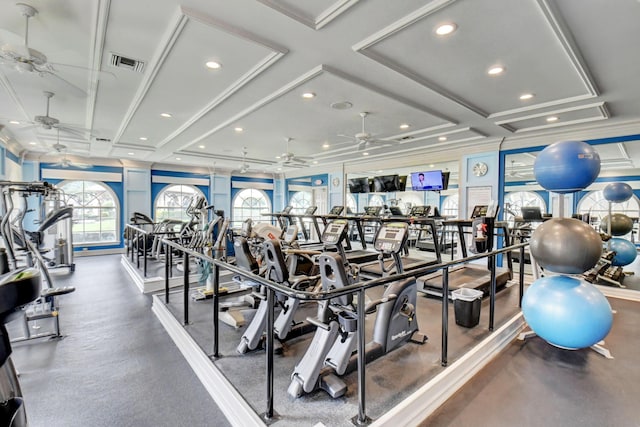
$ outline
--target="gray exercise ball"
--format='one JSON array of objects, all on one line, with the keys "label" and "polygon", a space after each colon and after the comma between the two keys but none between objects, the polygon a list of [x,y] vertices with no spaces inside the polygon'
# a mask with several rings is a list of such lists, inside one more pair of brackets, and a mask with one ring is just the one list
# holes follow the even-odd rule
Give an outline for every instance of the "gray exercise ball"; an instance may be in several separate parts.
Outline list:
[{"label": "gray exercise ball", "polygon": [[533,233],[530,242],[530,252],[540,266],[550,271],[565,274],[581,274],[596,265],[602,255],[602,240],[598,232],[586,223],[576,219],[568,218],[553,218],[540,225]]},{"label": "gray exercise ball", "polygon": [[[624,214],[618,213],[612,214],[611,228],[611,232],[610,230],[612,236],[623,236],[631,232],[633,228],[633,220],[628,216]],[[602,220],[600,224],[600,230],[604,233],[608,233],[609,216],[607,214]]]}]

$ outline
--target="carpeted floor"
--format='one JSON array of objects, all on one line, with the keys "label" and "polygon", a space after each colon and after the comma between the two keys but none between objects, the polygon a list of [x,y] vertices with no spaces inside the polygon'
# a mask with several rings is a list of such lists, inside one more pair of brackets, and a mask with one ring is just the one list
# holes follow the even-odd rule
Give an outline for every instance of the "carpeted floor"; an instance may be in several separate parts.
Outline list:
[{"label": "carpeted floor", "polygon": [[[57,340],[40,339],[15,344],[12,358],[19,372],[29,420],[31,426],[65,427],[134,426],[225,426],[229,424],[203,387],[150,309],[151,300],[149,296],[141,295],[131,283],[120,265],[120,255],[76,258],[77,268],[73,274],[53,277],[57,286],[74,285],[77,291],[60,298],[60,317],[63,339]],[[39,322],[42,331],[49,325]]]}]

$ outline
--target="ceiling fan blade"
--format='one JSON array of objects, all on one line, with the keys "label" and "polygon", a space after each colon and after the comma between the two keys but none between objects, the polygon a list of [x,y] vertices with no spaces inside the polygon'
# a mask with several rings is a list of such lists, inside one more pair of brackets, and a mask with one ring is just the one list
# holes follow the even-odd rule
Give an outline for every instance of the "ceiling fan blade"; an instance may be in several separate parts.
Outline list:
[{"label": "ceiling fan blade", "polygon": [[78,128],[66,126],[62,126],[58,125],[59,126],[54,126],[58,129],[63,132],[74,135],[80,137],[84,139],[96,136],[96,134],[89,129],[82,128]]},{"label": "ceiling fan blade", "polygon": [[353,136],[342,134],[337,134],[337,136],[344,138],[349,138],[347,139],[353,140],[354,138]]},{"label": "ceiling fan blade", "polygon": [[74,97],[83,98],[87,97],[87,94],[84,90],[65,79],[61,77],[55,73],[50,71],[40,71],[39,75],[47,79],[53,83],[59,85],[60,89],[69,93]]},{"label": "ceiling fan blade", "polygon": [[362,140],[360,141],[359,141],[357,149],[358,149],[358,151],[364,150],[367,146],[368,145],[367,141]]},{"label": "ceiling fan blade", "polygon": [[48,62],[48,65],[54,67],[52,72],[56,73],[55,72],[55,68],[64,67],[72,68],[86,72],[93,72],[99,74],[99,79],[103,79],[107,78],[115,80],[118,78],[114,73],[107,71],[80,66],[71,64],[60,63]]}]

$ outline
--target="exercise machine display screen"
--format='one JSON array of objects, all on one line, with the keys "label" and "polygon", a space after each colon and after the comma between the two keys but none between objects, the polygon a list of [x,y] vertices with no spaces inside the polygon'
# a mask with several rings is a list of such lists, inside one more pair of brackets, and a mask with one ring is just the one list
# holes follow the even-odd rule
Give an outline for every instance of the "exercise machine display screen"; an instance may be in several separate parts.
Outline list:
[{"label": "exercise machine display screen", "polygon": [[316,212],[317,208],[317,206],[311,206],[307,207],[304,213],[304,215],[312,215]]},{"label": "exercise machine display screen", "polygon": [[333,206],[330,211],[329,214],[330,215],[341,215],[344,210],[344,206]]},{"label": "exercise machine display screen", "polygon": [[486,205],[475,205],[471,215],[471,218],[477,218],[482,216],[486,216],[488,208],[488,206]]},{"label": "exercise machine display screen", "polygon": [[391,215],[396,216],[404,216],[403,212],[402,211],[399,207],[395,206],[394,206],[389,207],[389,208]]},{"label": "exercise machine display screen", "polygon": [[413,206],[409,212],[409,216],[414,217],[423,217],[428,216],[429,212],[430,212],[431,206]]},{"label": "exercise machine display screen", "polygon": [[281,212],[283,214],[289,214],[293,208],[292,206],[288,205],[289,206],[285,206]]},{"label": "exercise machine display screen", "polygon": [[399,253],[402,249],[407,237],[408,228],[406,223],[388,223],[382,225],[374,242],[375,249],[381,252],[390,253],[392,252]]},{"label": "exercise machine display screen", "polygon": [[364,214],[368,216],[379,216],[381,210],[381,206],[365,206],[364,209]]},{"label": "exercise machine display screen", "polygon": [[340,221],[336,220],[327,225],[327,226],[322,234],[322,242],[326,244],[337,244],[342,241],[345,236],[346,238],[346,233],[347,221]]}]

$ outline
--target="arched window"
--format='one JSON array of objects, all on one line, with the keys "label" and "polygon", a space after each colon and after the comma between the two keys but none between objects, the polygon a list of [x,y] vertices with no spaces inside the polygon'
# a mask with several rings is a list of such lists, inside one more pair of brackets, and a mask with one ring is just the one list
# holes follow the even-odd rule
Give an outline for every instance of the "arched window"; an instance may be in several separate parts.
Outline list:
[{"label": "arched window", "polygon": [[370,195],[368,205],[370,206],[383,206],[385,203],[383,197],[377,194]]},{"label": "arched window", "polygon": [[422,192],[407,191],[403,193],[397,193],[397,195],[401,197],[398,198],[398,206],[402,209],[405,214],[410,212],[412,206],[420,206],[424,204],[424,197]]},{"label": "arched window", "polygon": [[508,192],[505,196],[505,205],[504,218],[508,221],[513,221],[516,216],[522,216],[522,207],[539,207],[542,213],[546,213],[546,205],[544,200],[538,193],[527,191]]},{"label": "arched window", "polygon": [[265,221],[268,219],[260,214],[271,212],[271,205],[267,196],[263,191],[255,189],[243,189],[237,193],[232,202],[232,218],[234,225],[238,226],[247,219],[250,218],[256,222]]},{"label": "arched window", "polygon": [[[604,197],[602,190],[591,191],[580,200],[577,207],[578,214],[589,214],[590,222],[596,226],[602,218],[608,215],[609,203]],[[612,213],[622,213],[632,218],[637,218],[640,213],[640,204],[637,197],[635,195],[627,201],[622,203],[612,203]]]},{"label": "arched window", "polygon": [[206,198],[204,194],[196,187],[189,185],[168,185],[160,191],[156,198],[154,205],[154,220],[158,222],[164,219],[174,219],[188,222],[191,218],[186,211],[194,197],[199,196]]},{"label": "arched window", "polygon": [[346,194],[346,212],[347,210],[347,213],[350,208],[352,214],[358,212],[357,203],[355,198],[351,193],[347,193],[349,194]]},{"label": "arched window", "polygon": [[459,194],[456,194],[445,197],[442,203],[441,215],[446,216],[454,217],[458,218],[459,206]]},{"label": "arched window", "polygon": [[120,208],[116,194],[104,183],[93,181],[66,181],[57,186],[64,192],[64,201],[66,205],[73,206],[73,225],[72,229],[74,245],[79,244],[97,243],[102,244],[109,243],[113,244],[119,242],[120,228],[119,220],[120,214]]},{"label": "arched window", "polygon": [[289,203],[292,207],[292,213],[297,214],[302,214],[308,207],[312,205],[312,193],[309,191],[297,191],[291,198]]}]

